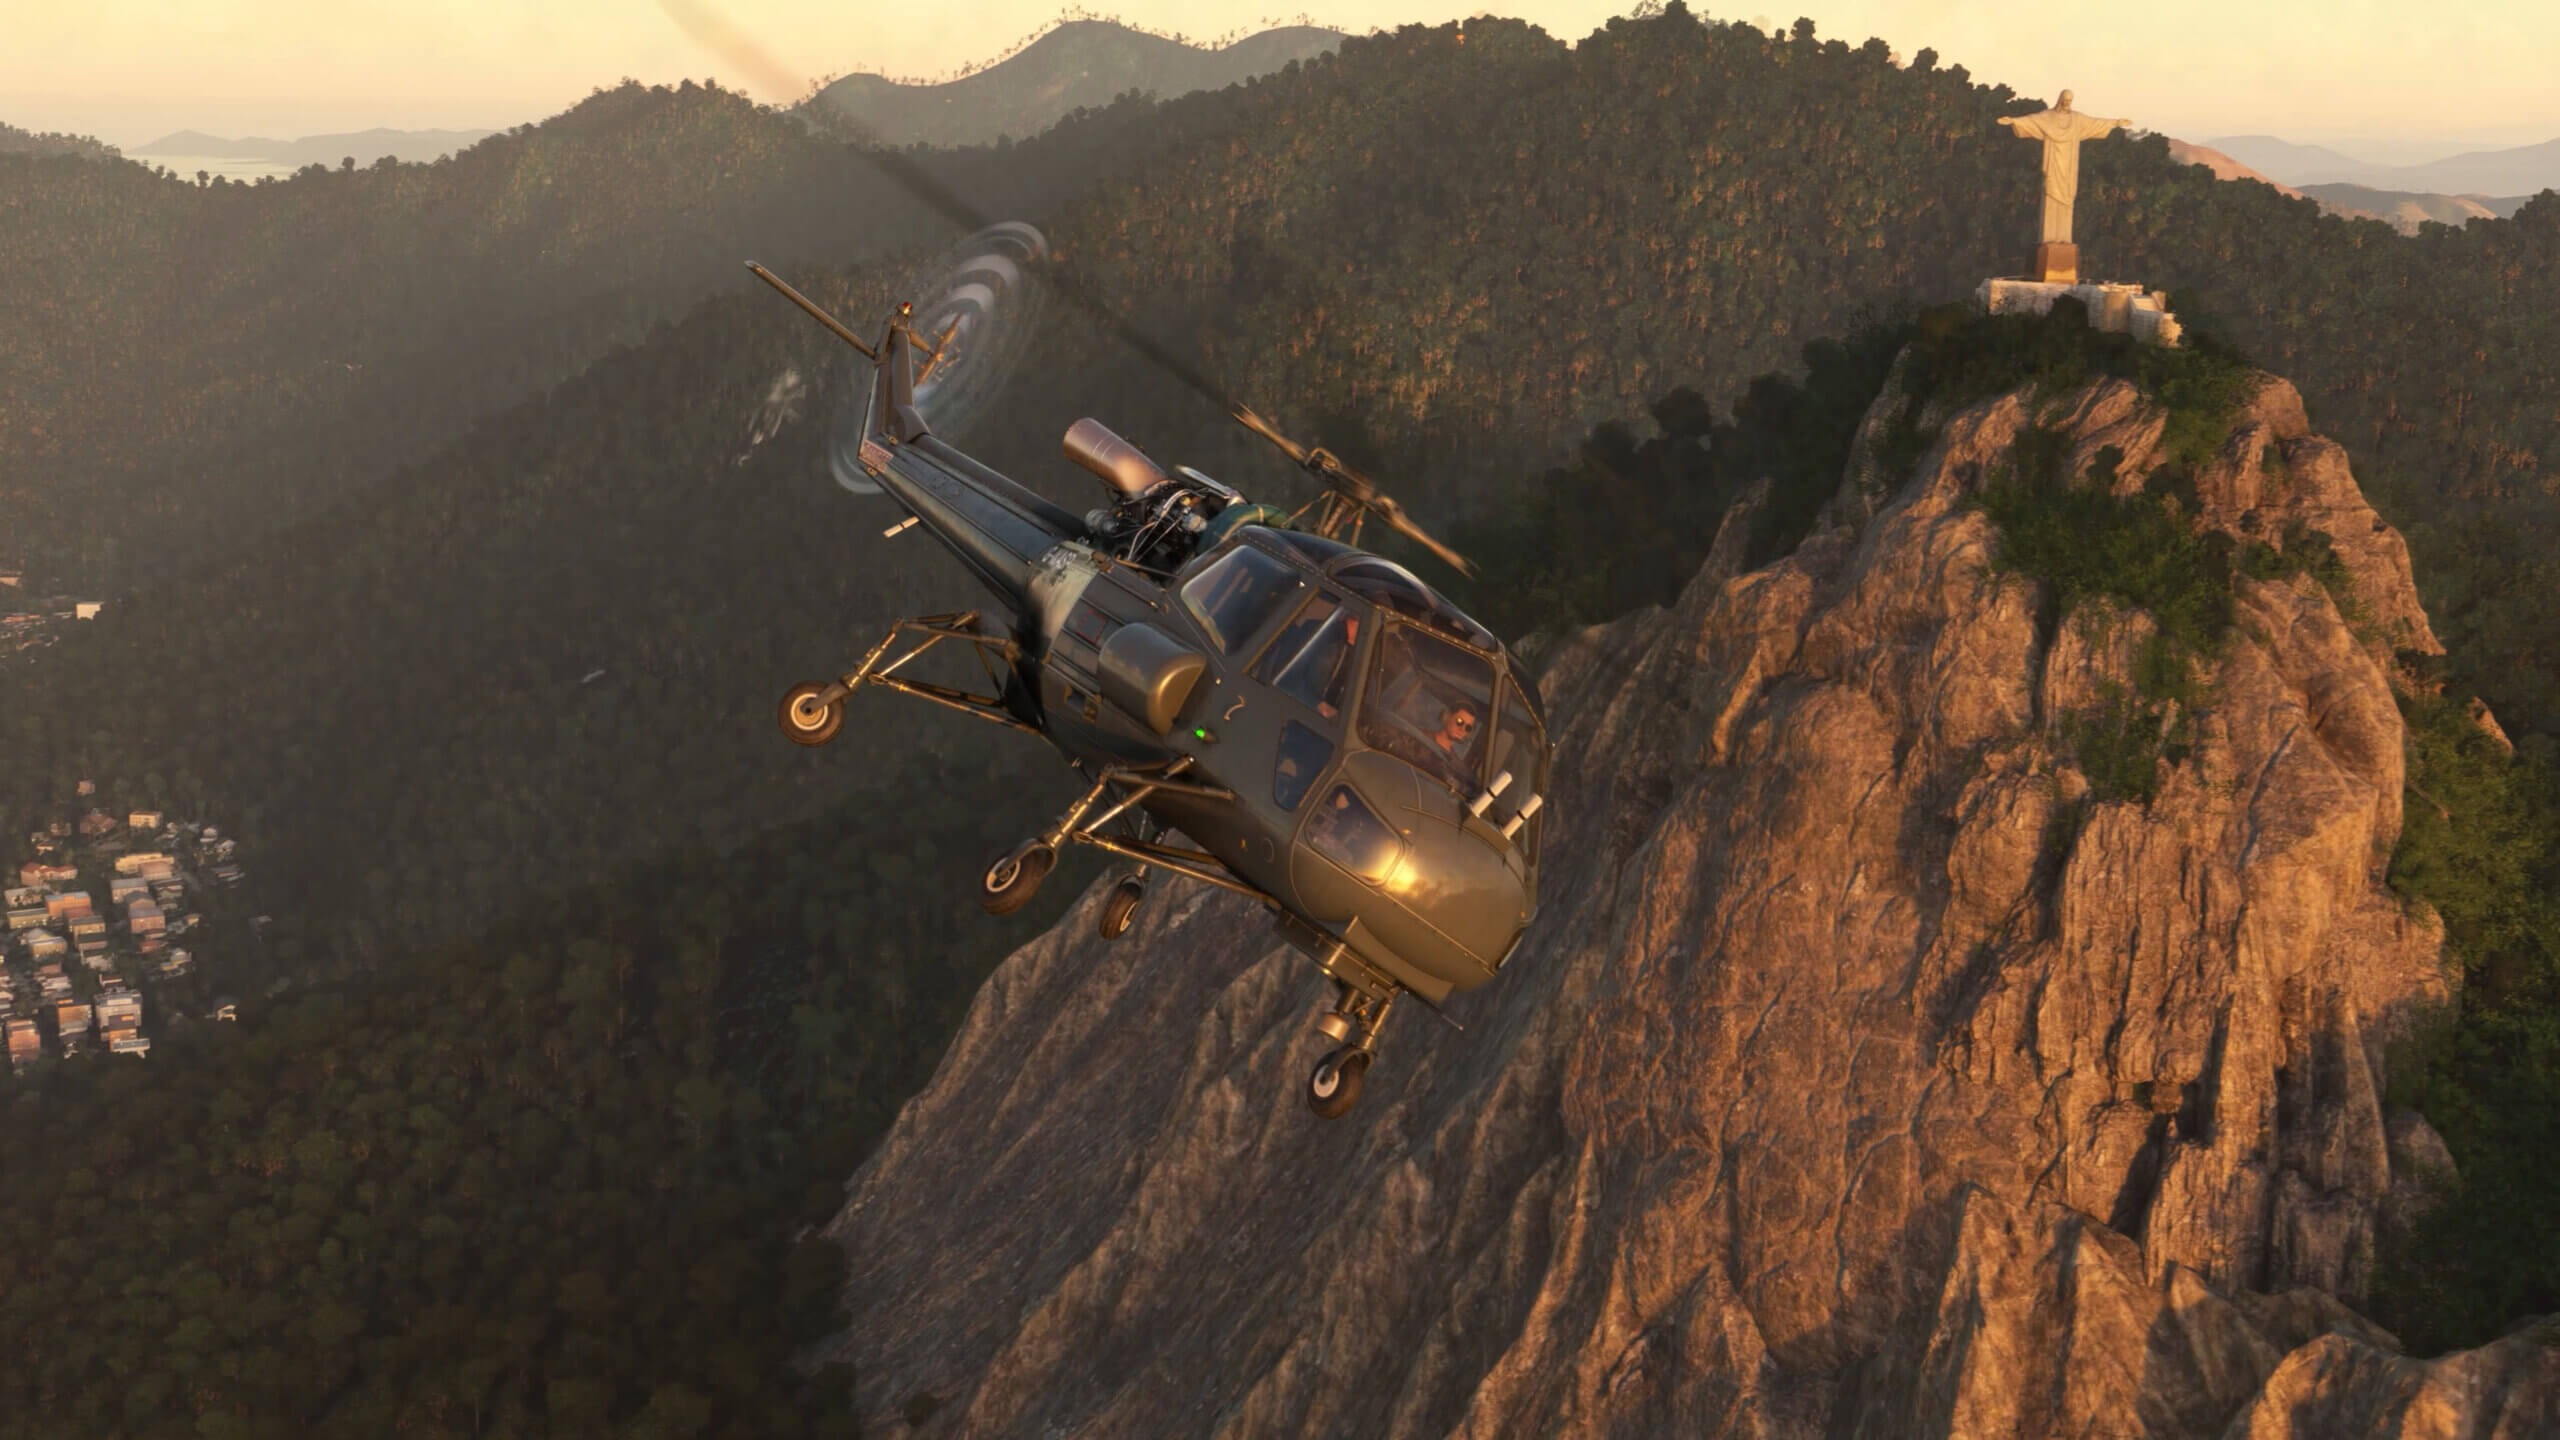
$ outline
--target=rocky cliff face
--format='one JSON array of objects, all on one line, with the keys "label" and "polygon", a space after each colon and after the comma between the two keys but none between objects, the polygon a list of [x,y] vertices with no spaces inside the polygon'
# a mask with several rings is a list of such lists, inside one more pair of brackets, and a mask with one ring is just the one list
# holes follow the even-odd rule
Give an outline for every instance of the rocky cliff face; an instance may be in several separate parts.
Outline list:
[{"label": "rocky cliff face", "polygon": [[[2277,381],[2196,481],[2207,520],[2270,535],[2298,516],[2333,535],[2354,573],[2354,625],[2311,578],[2241,583],[2238,624],[2192,746],[2148,802],[2095,803],[2065,744],[2068,718],[2128,675],[2144,616],[2041,618],[2037,586],[1993,573],[1994,531],[1967,501],[2029,420],[2020,396],[1947,417],[1913,476],[1896,483],[1865,444],[1827,524],[1785,562],[1736,575],[1726,545],[1671,610],[1639,613],[1564,642],[1543,681],[1559,739],[1542,921],[1498,983],[1458,1003],[1466,1034],[1401,1014],[1351,1118],[1316,1121],[1297,1099],[1326,988],[1247,905],[1167,882],[1126,939],[1095,938],[1096,893],[991,980],[936,1078],[854,1182],[833,1232],[849,1246],[857,1402],[869,1433],[965,1436],[1885,1436],[2529,1434],[2560,1426],[2560,1354],[2527,1336],[2435,1362],[2410,1359],[2354,1313],[2386,1218],[2435,1142],[2421,1120],[2383,1111],[2385,1038],[2441,991],[2435,930],[2404,913],[2382,881],[2401,815],[2402,747],[2388,652],[2431,647],[2402,548]],[[2162,421],[2113,382],[2057,409],[2081,465],[2114,445],[2126,485],[2157,465]]]}]

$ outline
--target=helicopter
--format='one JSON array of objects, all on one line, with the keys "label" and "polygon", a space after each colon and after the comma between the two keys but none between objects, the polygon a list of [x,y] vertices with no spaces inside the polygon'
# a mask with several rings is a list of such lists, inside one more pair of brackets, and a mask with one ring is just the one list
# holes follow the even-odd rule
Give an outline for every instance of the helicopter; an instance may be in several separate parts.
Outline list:
[{"label": "helicopter", "polygon": [[[1067,844],[1088,845],[1135,865],[1107,894],[1097,925],[1106,940],[1127,932],[1157,870],[1237,892],[1266,906],[1279,933],[1333,983],[1334,999],[1315,1026],[1332,1043],[1305,1083],[1310,1109],[1329,1120],[1353,1108],[1391,1008],[1406,994],[1431,1007],[1495,979],[1538,914],[1538,856],[1551,751],[1535,679],[1497,638],[1406,568],[1357,544],[1371,516],[1465,573],[1467,561],[1420,529],[1377,485],[1322,448],[1301,446],[1242,405],[1233,414],[1320,482],[1321,498],[1291,515],[1185,465],[1168,469],[1093,418],[1079,419],[1062,436],[1063,455],[1101,481],[1107,504],[1078,516],[956,449],[929,426],[918,395],[949,380],[979,318],[975,285],[966,306],[900,304],[871,344],[760,264],[751,271],[869,360],[846,488],[887,495],[907,513],[887,534],[922,526],[991,594],[991,607],[896,620],[848,673],[790,688],[779,708],[783,735],[807,747],[836,738],[854,693],[876,686],[1046,739],[1087,784],[1057,820],[986,867],[975,897],[988,912],[1009,914],[1030,902]],[[945,646],[975,654],[989,682],[983,693],[919,678],[914,662]]]}]

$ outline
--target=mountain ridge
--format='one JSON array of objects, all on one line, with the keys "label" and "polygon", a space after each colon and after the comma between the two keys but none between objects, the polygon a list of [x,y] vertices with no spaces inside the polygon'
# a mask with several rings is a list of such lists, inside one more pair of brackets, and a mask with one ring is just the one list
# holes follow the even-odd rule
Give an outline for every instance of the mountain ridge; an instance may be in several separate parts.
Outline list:
[{"label": "mountain ridge", "polygon": [[1030,138],[1075,109],[1100,106],[1133,89],[1168,101],[1192,92],[1225,88],[1324,53],[1340,43],[1343,33],[1312,26],[1282,26],[1258,32],[1214,50],[1100,20],[1069,20],[1055,26],[1018,52],[967,76],[936,84],[905,84],[867,73],[847,76],[824,86],[802,109],[827,124],[879,144],[971,145]]},{"label": "mountain ridge", "polygon": [[2387,165],[2362,160],[2325,147],[2301,145],[2266,135],[2220,137],[2208,143],[2261,171],[2295,186],[2347,183],[2385,191],[2462,196],[2495,195],[2529,195],[2560,187],[2560,139],[2491,150],[2475,150],[2415,165]]}]

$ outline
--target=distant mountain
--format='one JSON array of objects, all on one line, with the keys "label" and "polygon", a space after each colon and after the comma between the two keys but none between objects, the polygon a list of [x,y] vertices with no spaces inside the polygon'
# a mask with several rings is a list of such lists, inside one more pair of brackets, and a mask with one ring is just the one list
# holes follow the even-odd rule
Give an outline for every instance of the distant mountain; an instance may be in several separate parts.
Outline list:
[{"label": "distant mountain", "polygon": [[119,157],[119,150],[91,137],[57,133],[36,133],[0,122],[0,153],[37,154],[72,154],[94,159],[113,159]]},{"label": "distant mountain", "polygon": [[402,161],[430,161],[468,147],[496,132],[484,129],[403,131],[379,127],[361,132],[310,136],[287,140],[252,137],[230,139],[184,129],[132,150],[133,156],[255,159],[299,166],[314,163],[334,166],[348,156],[365,166],[386,155]]},{"label": "distant mountain", "polygon": [[2422,165],[2390,168],[2374,183],[2391,188],[2456,195],[2529,195],[2545,189],[2560,189],[2560,137],[2539,144],[2492,151],[2471,152]]},{"label": "distant mountain", "polygon": [[2332,213],[2381,219],[2406,234],[2414,234],[2421,224],[2432,221],[2458,226],[2477,218],[2502,218],[2511,216],[2529,200],[2529,196],[2490,197],[2381,190],[2362,185],[2338,183],[2303,187],[2302,191]]},{"label": "distant mountain", "polygon": [[2220,150],[2196,145],[2173,138],[2167,139],[2171,159],[2179,163],[2204,166],[2212,171],[2217,178],[2227,180],[2253,180],[2267,185],[2288,196],[2300,197],[2304,192],[2274,180]]},{"label": "distant mountain", "polygon": [[2268,136],[2242,136],[2214,139],[2211,145],[2270,177],[2298,187],[2343,183],[2419,195],[2462,196],[2530,195],[2546,188],[2560,188],[2560,139],[2515,148],[2471,152],[2417,165],[2387,165],[2361,160],[2324,147],[2296,144]]},{"label": "distant mountain", "polygon": [[1220,49],[1206,49],[1103,21],[1071,21],[1051,30],[1020,52],[976,74],[938,85],[904,85],[876,75],[851,75],[824,88],[811,103],[830,118],[887,144],[966,145],[1036,135],[1076,108],[1101,106],[1134,89],[1169,100],[1194,91],[1221,89],[1330,51],[1344,38],[1338,31],[1296,25],[1264,31]]},{"label": "distant mountain", "polygon": [[2216,138],[2209,145],[2255,170],[2282,183],[2296,185],[2351,181],[2359,182],[2390,168],[2319,146],[2298,144],[2262,134]]}]

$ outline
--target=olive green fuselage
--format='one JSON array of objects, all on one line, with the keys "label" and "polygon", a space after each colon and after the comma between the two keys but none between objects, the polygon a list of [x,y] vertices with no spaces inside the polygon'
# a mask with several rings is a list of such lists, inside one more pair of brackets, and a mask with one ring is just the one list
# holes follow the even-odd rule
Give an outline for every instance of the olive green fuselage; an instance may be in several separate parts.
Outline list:
[{"label": "olive green fuselage", "polygon": [[[1079,541],[1058,542],[1034,567],[1016,632],[1022,655],[1015,678],[1038,726],[1064,755],[1086,771],[1190,757],[1186,776],[1230,791],[1230,801],[1161,793],[1142,802],[1146,811],[1398,984],[1432,1001],[1480,985],[1496,972],[1535,912],[1534,830],[1524,824],[1508,838],[1493,820],[1473,815],[1446,777],[1363,742],[1356,719],[1375,679],[1375,651],[1392,625],[1293,551],[1248,528],[1228,545],[1193,558],[1170,582],[1099,555]],[[1322,594],[1370,621],[1350,658],[1349,692],[1333,714],[1256,677],[1256,661],[1279,643],[1305,600]],[[1127,625],[1148,625],[1208,660],[1162,736],[1107,696],[1101,650],[1113,631]],[[1297,584],[1250,634],[1227,637],[1228,649],[1183,599],[1184,583],[1240,545],[1288,563]],[[1345,786],[1394,834],[1356,873],[1308,836],[1326,802]],[[1517,676],[1516,662],[1498,647],[1481,658],[1502,678]],[[1284,755],[1296,759],[1294,774],[1280,771]]]}]

